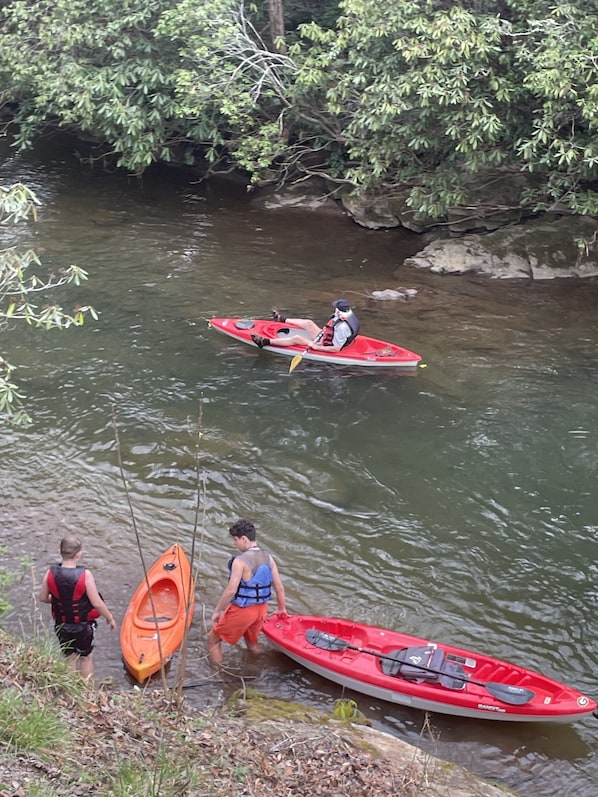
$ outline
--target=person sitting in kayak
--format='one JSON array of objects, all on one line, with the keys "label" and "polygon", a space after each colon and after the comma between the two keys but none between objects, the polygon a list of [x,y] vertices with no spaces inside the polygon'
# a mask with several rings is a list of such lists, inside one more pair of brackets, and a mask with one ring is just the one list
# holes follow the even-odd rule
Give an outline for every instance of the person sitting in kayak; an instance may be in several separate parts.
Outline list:
[{"label": "person sitting in kayak", "polygon": [[260,348],[267,346],[277,346],[281,347],[309,345],[310,349],[332,353],[339,352],[353,341],[359,332],[360,322],[350,306],[349,302],[344,299],[338,299],[332,302],[335,311],[321,330],[311,319],[289,318],[281,314],[277,308],[273,308],[272,313],[274,320],[300,328],[306,332],[307,336],[303,334],[293,334],[282,337],[269,338],[253,333],[251,337],[254,343]]}]

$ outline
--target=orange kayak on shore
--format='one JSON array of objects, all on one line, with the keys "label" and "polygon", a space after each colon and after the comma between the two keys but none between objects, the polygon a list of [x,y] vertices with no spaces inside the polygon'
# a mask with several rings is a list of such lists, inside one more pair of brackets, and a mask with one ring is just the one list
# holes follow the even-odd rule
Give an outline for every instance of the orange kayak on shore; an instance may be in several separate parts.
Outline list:
[{"label": "orange kayak on shore", "polygon": [[121,626],[120,640],[123,659],[128,670],[140,684],[160,670],[161,662],[168,663],[180,647],[184,636],[185,628],[191,624],[195,602],[194,583],[189,560],[180,545],[173,545],[154,562],[132,596]]}]

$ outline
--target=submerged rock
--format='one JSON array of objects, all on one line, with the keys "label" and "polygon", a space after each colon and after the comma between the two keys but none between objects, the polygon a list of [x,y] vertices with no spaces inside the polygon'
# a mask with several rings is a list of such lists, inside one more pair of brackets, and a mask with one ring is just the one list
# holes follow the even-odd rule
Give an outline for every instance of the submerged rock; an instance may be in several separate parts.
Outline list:
[{"label": "submerged rock", "polygon": [[338,203],[332,197],[323,180],[318,178],[312,178],[303,182],[272,189],[262,190],[251,201],[252,206],[274,211],[281,210],[292,210],[315,211],[333,213],[340,215],[342,211]]},{"label": "submerged rock", "polygon": [[405,301],[412,298],[418,293],[417,289],[411,288],[400,288],[395,290],[393,289],[378,290],[372,291],[369,295],[370,297],[378,300]]}]

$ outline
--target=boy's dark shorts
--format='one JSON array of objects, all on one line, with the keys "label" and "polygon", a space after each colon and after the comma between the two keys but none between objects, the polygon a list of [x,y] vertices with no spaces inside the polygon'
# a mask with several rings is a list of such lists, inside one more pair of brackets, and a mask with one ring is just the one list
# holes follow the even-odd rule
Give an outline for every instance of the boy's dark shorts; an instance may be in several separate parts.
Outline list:
[{"label": "boy's dark shorts", "polygon": [[65,656],[69,656],[75,654],[85,657],[91,654],[94,646],[94,632],[98,624],[94,621],[77,624],[56,624],[55,629],[60,645],[62,651]]}]

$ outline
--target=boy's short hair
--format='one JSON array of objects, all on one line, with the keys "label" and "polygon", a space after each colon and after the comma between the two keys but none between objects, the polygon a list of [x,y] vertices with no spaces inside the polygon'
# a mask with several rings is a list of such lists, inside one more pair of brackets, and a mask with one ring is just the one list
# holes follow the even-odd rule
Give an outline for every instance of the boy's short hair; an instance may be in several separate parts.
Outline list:
[{"label": "boy's short hair", "polygon": [[71,534],[63,537],[60,544],[60,550],[61,556],[65,559],[71,559],[82,550],[82,543],[79,537]]},{"label": "boy's short hair", "polygon": [[251,541],[255,541],[256,537],[256,530],[254,524],[248,520],[244,519],[238,519],[229,529],[229,533],[231,536],[239,538],[245,536]]}]

